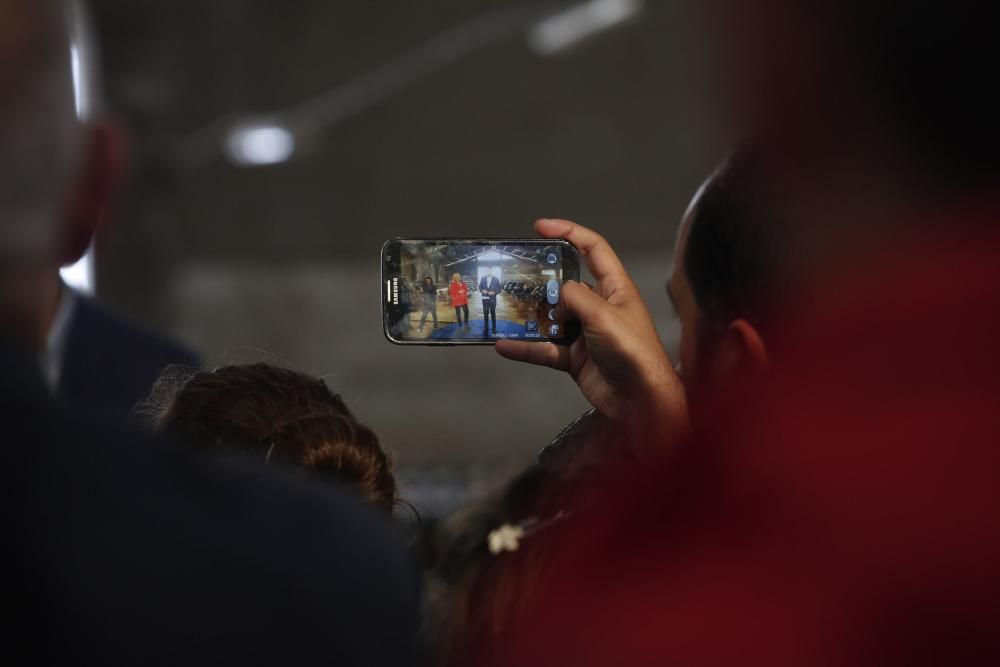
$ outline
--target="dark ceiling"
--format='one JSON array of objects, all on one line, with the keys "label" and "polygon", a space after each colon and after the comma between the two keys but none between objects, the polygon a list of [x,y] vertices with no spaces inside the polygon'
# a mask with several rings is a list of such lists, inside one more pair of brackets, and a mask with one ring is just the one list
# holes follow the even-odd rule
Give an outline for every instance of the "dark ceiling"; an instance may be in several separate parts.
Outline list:
[{"label": "dark ceiling", "polygon": [[174,256],[279,260],[324,259],[372,255],[384,239],[396,235],[523,235],[538,215],[572,217],[600,228],[625,251],[671,241],[673,225],[695,185],[718,156],[705,67],[703,37],[692,0],[648,2],[642,18],[556,58],[543,59],[531,53],[520,38],[487,47],[327,131],[297,162],[274,168],[237,170],[218,156],[192,168],[172,164],[171,151],[195,133],[236,112],[260,112],[291,105],[349,81],[423,43],[433,35],[482,14],[518,5],[498,0],[411,2],[216,0],[209,2],[104,0],[98,10],[111,100],[133,129],[136,187],[111,235],[115,250],[102,264],[106,291],[134,309],[149,301],[129,293],[139,266],[120,257],[119,247],[157,260],[145,266],[169,265]]}]

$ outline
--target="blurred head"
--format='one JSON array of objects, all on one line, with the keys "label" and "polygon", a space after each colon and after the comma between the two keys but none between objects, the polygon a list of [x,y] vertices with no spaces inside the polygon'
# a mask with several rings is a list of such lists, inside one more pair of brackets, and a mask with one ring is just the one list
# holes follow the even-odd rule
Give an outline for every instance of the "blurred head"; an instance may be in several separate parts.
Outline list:
[{"label": "blurred head", "polygon": [[492,267],[487,267],[486,270],[486,276],[488,277],[492,277],[493,273],[493,271]]},{"label": "blurred head", "polygon": [[430,276],[426,276],[423,281],[425,285],[431,285],[433,284],[433,280]]},{"label": "blurred head", "polygon": [[461,277],[459,273],[454,273],[452,277],[452,282],[455,283],[460,283],[461,281]]},{"label": "blurred head", "polygon": [[813,214],[811,227],[842,228],[852,225],[844,240],[850,245],[854,233],[897,226],[902,216],[887,213],[888,208],[903,210],[992,194],[1000,171],[1000,136],[995,127],[1000,111],[1000,77],[993,76],[999,62],[991,4],[977,1],[898,3],[857,0],[766,0],[751,3],[733,0],[714,0],[710,4],[722,9],[718,23],[726,26],[721,62],[730,104],[740,131],[766,134],[779,176],[794,186],[788,192],[808,200],[801,205]]},{"label": "blurred head", "polygon": [[674,253],[674,269],[666,288],[682,325],[680,367],[686,384],[694,391],[767,368],[769,355],[767,330],[772,317],[771,308],[777,297],[777,273],[787,241],[787,231],[774,216],[775,208],[762,202],[764,189],[758,178],[756,158],[751,152],[734,153],[706,182],[694,197],[682,221]]},{"label": "blurred head", "polygon": [[341,398],[329,390],[324,381],[293,371],[263,364],[227,367],[201,372],[178,384],[168,376],[163,377],[154,391],[153,402],[158,405],[155,430],[210,450],[238,449],[270,465],[282,463],[334,479],[356,490],[367,501],[390,513],[399,502],[391,462],[372,431],[358,422]]},{"label": "blurred head", "polygon": [[0,109],[0,321],[1,332],[36,347],[44,336],[47,314],[58,291],[57,269],[83,255],[99,222],[113,198],[119,180],[121,164],[120,141],[109,125],[94,118],[92,59],[82,11],[76,2],[51,0],[0,0]]}]

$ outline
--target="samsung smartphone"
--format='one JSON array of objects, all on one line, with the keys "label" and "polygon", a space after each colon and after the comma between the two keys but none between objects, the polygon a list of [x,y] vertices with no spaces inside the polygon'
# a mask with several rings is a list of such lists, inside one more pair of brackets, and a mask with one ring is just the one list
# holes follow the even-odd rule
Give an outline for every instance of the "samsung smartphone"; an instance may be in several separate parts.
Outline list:
[{"label": "samsung smartphone", "polygon": [[390,342],[403,345],[490,345],[501,339],[510,339],[569,344],[579,335],[579,323],[565,318],[559,305],[563,282],[580,279],[580,259],[577,250],[569,242],[535,239],[394,239],[385,243],[382,250],[382,297],[384,334]]}]

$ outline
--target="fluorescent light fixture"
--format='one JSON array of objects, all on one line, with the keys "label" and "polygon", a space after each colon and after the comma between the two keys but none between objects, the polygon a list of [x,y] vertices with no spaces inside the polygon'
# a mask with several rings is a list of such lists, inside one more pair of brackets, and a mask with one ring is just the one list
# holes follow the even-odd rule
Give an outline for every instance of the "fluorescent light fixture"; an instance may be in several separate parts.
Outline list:
[{"label": "fluorescent light fixture", "polygon": [[240,125],[231,130],[225,142],[225,153],[233,164],[243,167],[261,166],[278,164],[288,161],[294,155],[296,147],[295,135],[288,127],[272,122],[254,122]]},{"label": "fluorescent light fixture", "polygon": [[644,0],[590,0],[544,19],[530,29],[527,38],[529,47],[537,54],[543,56],[551,56],[566,51],[588,38],[618,26],[640,14],[644,6]]},{"label": "fluorescent light fixture", "polygon": [[68,286],[76,291],[89,296],[94,294],[96,289],[95,270],[95,266],[93,254],[93,248],[90,248],[84,256],[74,264],[64,267],[60,270],[60,274],[63,280]]}]

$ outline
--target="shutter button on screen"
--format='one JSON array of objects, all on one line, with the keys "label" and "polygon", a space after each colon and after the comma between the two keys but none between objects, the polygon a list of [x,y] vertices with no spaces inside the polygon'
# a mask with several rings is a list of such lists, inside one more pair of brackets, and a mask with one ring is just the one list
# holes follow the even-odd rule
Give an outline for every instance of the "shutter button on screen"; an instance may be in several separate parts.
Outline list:
[{"label": "shutter button on screen", "polygon": [[547,301],[552,305],[558,305],[560,293],[559,285],[558,281],[553,279],[547,283]]}]

